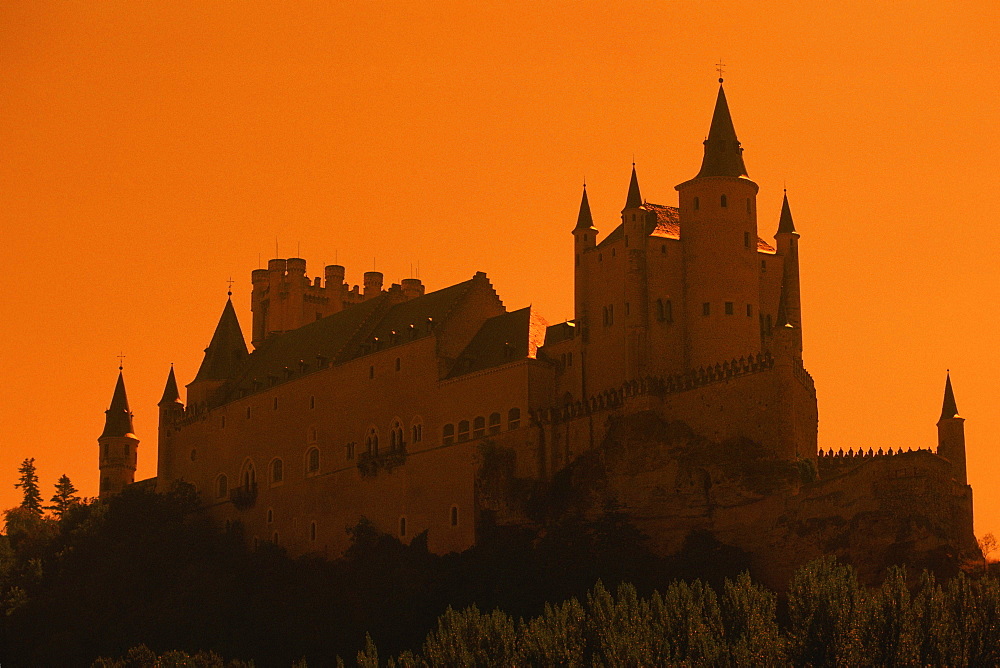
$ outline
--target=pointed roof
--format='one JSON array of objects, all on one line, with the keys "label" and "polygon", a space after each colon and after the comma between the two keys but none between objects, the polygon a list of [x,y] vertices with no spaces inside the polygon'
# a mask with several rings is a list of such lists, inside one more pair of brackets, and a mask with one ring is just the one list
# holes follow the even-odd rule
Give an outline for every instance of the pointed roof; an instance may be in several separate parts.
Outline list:
[{"label": "pointed roof", "polygon": [[947,419],[959,417],[957,406],[954,395],[950,378],[950,370],[946,377],[946,382],[941,416],[940,419]]},{"label": "pointed roof", "polygon": [[633,162],[630,182],[625,207],[625,209],[642,207],[643,201],[640,192],[635,166]]},{"label": "pointed roof", "polygon": [[584,185],[578,220],[574,231],[581,230],[585,230],[594,229],[593,221],[586,188],[586,185]]},{"label": "pointed roof", "polygon": [[696,178],[717,176],[744,177],[748,176],[742,155],[743,150],[737,137],[721,81],[716,104],[708,136],[704,143],[705,151],[702,166]]},{"label": "pointed roof", "polygon": [[796,233],[791,214],[786,191],[784,195],[777,232],[777,234],[788,233]]},{"label": "pointed roof", "polygon": [[105,411],[106,419],[104,430],[99,438],[112,437],[134,437],[133,429],[132,416],[129,406],[122,373],[120,369],[112,400],[109,409]]},{"label": "pointed roof", "polygon": [[162,406],[174,403],[181,403],[178,388],[175,377],[173,365],[171,365],[163,394],[157,406]]},{"label": "pointed roof", "polygon": [[228,299],[209,346],[205,351],[205,356],[197,374],[194,382],[206,380],[226,380],[232,377],[238,368],[248,355],[248,350],[232,301]]}]

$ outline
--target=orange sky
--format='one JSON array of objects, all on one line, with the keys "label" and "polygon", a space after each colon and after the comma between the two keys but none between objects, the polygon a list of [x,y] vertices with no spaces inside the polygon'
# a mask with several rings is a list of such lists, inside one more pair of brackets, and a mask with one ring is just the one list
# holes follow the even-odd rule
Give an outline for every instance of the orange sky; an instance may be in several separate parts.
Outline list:
[{"label": "orange sky", "polygon": [[510,309],[533,303],[553,322],[572,316],[571,236],[585,175],[598,229],[609,233],[624,201],[633,152],[646,200],[676,205],[674,185],[696,174],[716,92],[714,62],[725,59],[727,93],[751,178],[758,182],[761,234],[771,237],[785,181],[801,240],[805,360],[819,391],[821,447],[933,447],[946,367],[951,368],[959,407],[966,419],[970,481],[975,491],[977,533],[1000,532],[1000,495],[993,483],[1000,460],[998,317],[998,101],[993,74],[999,61],[1000,9],[987,2],[829,3],[746,2],[522,3],[454,2],[55,2],[9,0],[0,5],[0,212],[6,258],[0,310],[8,319],[0,365],[0,508],[17,505],[16,468],[22,458],[35,456],[46,496],[64,471],[89,496],[97,493],[97,444],[122,349],[140,449],[139,478],[155,475],[156,406],[171,361],[182,384],[191,381],[225,301],[226,279],[233,275],[236,310],[249,330],[249,272],[275,254],[306,257],[311,276],[336,257],[356,284],[374,262],[389,283],[408,276],[418,261],[425,284],[435,290],[485,270]]}]

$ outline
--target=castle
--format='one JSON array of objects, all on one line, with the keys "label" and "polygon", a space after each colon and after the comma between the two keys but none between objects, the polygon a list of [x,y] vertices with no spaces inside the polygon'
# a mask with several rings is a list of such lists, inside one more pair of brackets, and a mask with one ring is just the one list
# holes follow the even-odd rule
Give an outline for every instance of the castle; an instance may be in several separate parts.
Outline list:
[{"label": "castle", "polygon": [[[895,531],[914,551],[975,551],[963,427],[948,378],[936,452],[817,452],[817,402],[813,381],[803,366],[798,237],[786,194],[772,243],[758,236],[757,185],[749,177],[721,81],[700,170],[677,188],[678,207],[644,201],[634,164],[620,222],[600,238],[584,188],[573,236],[575,318],[550,326],[532,307],[508,311],[483,272],[464,282],[431,292],[413,277],[385,288],[381,272],[365,272],[362,287],[348,287],[342,265],[326,266],[322,278],[309,279],[305,259],[274,259],[252,273],[251,353],[230,299],[183,402],[171,367],[159,410],[156,490],[167,490],[176,480],[193,483],[208,514],[220,523],[239,521],[252,541],[274,541],[294,553],[339,554],[349,545],[345,528],[366,517],[379,529],[407,541],[424,531],[433,552],[459,551],[474,545],[483,522],[528,522],[517,501],[484,480],[484,456],[503,452],[505,478],[544,484],[589,454],[604,451],[605,487],[663,552],[675,549],[686,531],[704,527],[768,563],[779,553],[801,555],[858,547],[875,525]],[[119,375],[100,446],[100,496],[105,499],[133,483],[139,442],[133,431],[123,378]],[[690,436],[656,440],[634,432],[622,441],[622,420],[643,415],[686,426]],[[726,465],[743,444],[753,444],[755,466],[771,479],[750,481],[739,458]],[[721,455],[704,462],[706,447]]]}]

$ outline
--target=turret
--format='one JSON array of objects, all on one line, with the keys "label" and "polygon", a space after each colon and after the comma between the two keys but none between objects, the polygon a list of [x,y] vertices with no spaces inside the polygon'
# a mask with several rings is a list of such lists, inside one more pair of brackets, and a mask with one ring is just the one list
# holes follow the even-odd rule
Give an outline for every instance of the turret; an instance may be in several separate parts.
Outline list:
[{"label": "turret", "polygon": [[757,241],[756,196],[759,188],[748,176],[721,80],[709,134],[705,141],[702,166],[695,178],[678,185],[682,248],[685,276],[685,361],[688,368],[712,365],[720,361],[759,353],[762,347],[759,323],[760,287]]},{"label": "turret", "polygon": [[952,464],[954,479],[964,485],[968,484],[967,477],[964,419],[959,415],[950,379],[950,371],[946,376],[946,381],[941,415],[937,423],[938,435],[938,445],[937,454],[946,459]]},{"label": "turret", "polygon": [[625,333],[625,379],[632,380],[647,376],[648,344],[648,312],[647,237],[648,222],[657,215],[645,207],[640,191],[634,162],[633,165],[625,205],[622,211],[623,251],[626,257],[624,280],[624,302],[621,306]]},{"label": "turret", "polygon": [[786,192],[784,196],[778,227],[775,237],[778,256],[782,257],[783,269],[781,289],[777,317],[777,327],[789,329],[789,351],[797,360],[802,358],[802,331],[798,249],[799,234],[795,230]]},{"label": "turret", "polygon": [[419,278],[409,278],[401,280],[401,288],[405,298],[407,300],[422,296],[425,292],[425,288]]},{"label": "turret", "polygon": [[168,376],[162,396],[158,403],[159,413],[157,455],[157,476],[159,480],[168,480],[173,479],[168,470],[172,452],[172,438],[177,422],[184,414],[184,406],[181,401],[172,364]]},{"label": "turret", "polygon": [[364,299],[367,300],[380,295],[382,293],[383,279],[383,273],[375,271],[365,272],[363,281],[364,285]]},{"label": "turret", "polygon": [[336,264],[334,265],[327,265],[324,270],[325,286],[326,292],[330,299],[329,306],[329,311],[331,314],[339,312],[344,309],[344,300],[347,287],[345,284],[345,267],[341,265]]},{"label": "turret", "polygon": [[134,482],[137,460],[137,447],[140,441],[135,435],[121,368],[119,366],[119,374],[110,406],[106,412],[106,420],[104,430],[98,439],[100,482],[99,499],[104,500],[119,493],[128,485]]},{"label": "turret", "polygon": [[205,350],[205,357],[194,380],[188,386],[188,407],[201,406],[207,404],[216,390],[233,377],[248,356],[248,352],[240,325],[230,297],[227,301],[209,346]]},{"label": "turret", "polygon": [[585,343],[589,336],[589,319],[586,311],[587,303],[587,273],[583,258],[584,253],[595,247],[598,230],[594,227],[592,215],[585,183],[576,225],[573,230],[574,240],[574,268],[575,305],[574,318]]}]

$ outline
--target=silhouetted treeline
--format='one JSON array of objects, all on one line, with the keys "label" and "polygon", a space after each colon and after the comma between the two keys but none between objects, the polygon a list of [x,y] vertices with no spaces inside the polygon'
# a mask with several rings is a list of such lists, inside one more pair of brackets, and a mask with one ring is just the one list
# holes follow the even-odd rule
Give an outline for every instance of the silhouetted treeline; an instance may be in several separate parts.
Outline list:
[{"label": "silhouetted treeline", "polygon": [[432,556],[421,537],[406,546],[363,523],[351,529],[354,544],[342,560],[290,559],[272,545],[249,551],[238,531],[222,533],[203,520],[188,488],[164,495],[131,488],[108,503],[72,505],[59,521],[15,517],[0,555],[1,663],[6,666],[83,666],[103,656],[105,666],[230,666],[219,657],[255,662],[259,666],[336,665],[338,655],[365,666],[394,665],[657,665],[679,663],[722,665],[882,665],[905,664],[991,665],[1000,662],[1000,590],[995,579],[971,580],[962,575],[942,584],[926,573],[908,584],[904,573],[894,570],[880,590],[859,586],[850,568],[825,559],[798,571],[785,603],[744,575],[747,555],[696,533],[679,556],[660,560],[644,548],[644,538],[612,507],[595,521],[569,516],[546,527],[541,537],[526,531],[494,530],[475,548],[459,555]]}]

